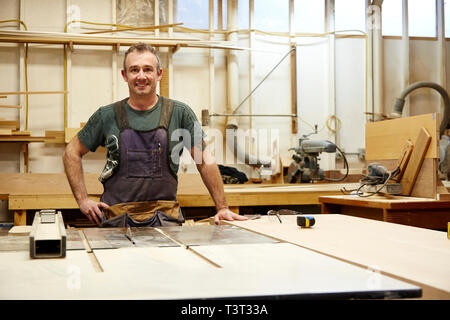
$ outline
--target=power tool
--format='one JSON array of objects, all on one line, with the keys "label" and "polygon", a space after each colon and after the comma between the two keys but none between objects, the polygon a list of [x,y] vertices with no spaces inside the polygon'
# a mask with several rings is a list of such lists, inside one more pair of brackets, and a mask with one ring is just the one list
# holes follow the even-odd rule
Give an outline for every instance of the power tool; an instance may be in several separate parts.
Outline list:
[{"label": "power tool", "polygon": [[[348,175],[349,169],[347,160],[343,152],[333,143],[327,140],[311,140],[307,137],[317,132],[317,128],[316,131],[307,135],[303,135],[299,140],[299,145],[296,147],[288,149],[296,151],[292,156],[293,160],[288,169],[288,182],[291,183],[298,183],[296,182],[307,183],[319,180],[325,180],[335,182],[343,181]],[[346,169],[346,174],[342,178],[334,179],[326,178],[323,170],[319,166],[318,160],[320,160],[319,156],[321,152],[334,153],[338,150],[343,158]]]},{"label": "power tool", "polygon": [[368,174],[360,180],[360,186],[357,191],[357,195],[364,197],[370,196],[380,192],[393,195],[402,193],[401,185],[396,179],[400,172],[400,170],[398,167],[393,171],[388,171],[385,167],[378,163],[372,163],[368,165]]}]

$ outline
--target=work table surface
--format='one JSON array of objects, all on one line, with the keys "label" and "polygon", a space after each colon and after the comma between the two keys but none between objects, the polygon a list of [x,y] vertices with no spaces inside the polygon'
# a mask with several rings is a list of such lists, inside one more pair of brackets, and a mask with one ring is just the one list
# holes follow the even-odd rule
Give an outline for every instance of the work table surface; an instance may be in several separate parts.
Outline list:
[{"label": "work table surface", "polygon": [[[339,184],[318,184],[301,185],[289,184],[280,185],[266,184],[251,184],[229,185],[224,186],[229,204],[233,206],[246,205],[285,204],[319,204],[318,199],[319,195],[334,195],[339,194],[342,187],[351,188],[356,185],[351,183]],[[0,199],[6,200],[11,195],[17,197],[35,196],[43,199],[56,196],[73,200],[71,190],[66,177],[63,173],[48,174],[40,173],[27,174],[17,173],[0,173]],[[178,179],[178,193],[177,197],[182,206],[213,206],[214,204],[199,174],[179,174]],[[88,193],[92,197],[99,198],[103,191],[103,187],[98,178],[98,174],[87,173],[84,177]],[[284,197],[278,197],[280,193]],[[72,203],[69,207],[74,207]]]},{"label": "work table surface", "polygon": [[431,230],[385,222],[336,214],[322,214],[314,216],[316,223],[311,229],[301,228],[296,225],[296,216],[286,215],[281,216],[282,223],[275,217],[264,216],[259,219],[241,222],[235,221],[227,223],[303,247],[373,270],[421,285],[424,291],[424,298],[450,299],[450,240],[445,232]]}]

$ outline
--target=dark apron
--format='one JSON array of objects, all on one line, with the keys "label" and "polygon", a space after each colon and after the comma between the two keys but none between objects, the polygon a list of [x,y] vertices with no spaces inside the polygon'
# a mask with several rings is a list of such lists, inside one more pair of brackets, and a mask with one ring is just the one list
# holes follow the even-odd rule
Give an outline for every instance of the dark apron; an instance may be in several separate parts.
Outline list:
[{"label": "dark apron", "polygon": [[119,166],[111,177],[104,182],[104,192],[100,200],[111,207],[103,210],[104,215],[101,226],[106,227],[160,226],[179,225],[185,221],[176,198],[177,190],[177,180],[169,166],[169,146],[168,127],[173,109],[173,101],[159,96],[162,101],[162,107],[159,126],[153,130],[145,131],[132,130],[129,125],[125,107],[128,98],[115,103],[114,108],[116,120],[120,133],[119,144],[120,155]]}]

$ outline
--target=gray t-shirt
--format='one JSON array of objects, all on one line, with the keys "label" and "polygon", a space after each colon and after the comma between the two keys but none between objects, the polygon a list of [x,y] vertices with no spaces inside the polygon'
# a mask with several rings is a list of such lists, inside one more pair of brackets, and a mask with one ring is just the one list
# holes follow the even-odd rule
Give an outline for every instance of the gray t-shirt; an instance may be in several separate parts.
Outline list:
[{"label": "gray t-shirt", "polygon": [[[107,162],[99,180],[103,182],[112,175],[113,169],[119,165],[119,142],[120,132],[116,122],[113,103],[99,108],[89,119],[85,126],[79,131],[78,136],[80,140],[86,148],[93,152],[100,146],[107,147]],[[173,113],[168,127],[169,143],[169,165],[174,176],[177,176],[179,164],[179,159],[185,146],[189,151],[195,144],[204,147],[204,143],[203,139],[205,135],[195,114],[189,106],[179,101],[173,100]],[[130,127],[135,130],[145,131],[157,128],[159,124],[162,105],[161,98],[151,110],[139,111],[132,108],[126,102],[126,112]]]}]

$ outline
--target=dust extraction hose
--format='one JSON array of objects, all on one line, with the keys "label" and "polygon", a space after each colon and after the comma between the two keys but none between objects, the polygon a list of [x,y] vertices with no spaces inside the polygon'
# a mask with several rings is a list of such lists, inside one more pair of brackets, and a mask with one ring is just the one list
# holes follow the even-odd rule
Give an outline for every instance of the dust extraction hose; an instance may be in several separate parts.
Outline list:
[{"label": "dust extraction hose", "polygon": [[434,89],[438,91],[442,97],[444,102],[444,113],[443,118],[441,122],[440,129],[440,136],[442,136],[449,123],[450,101],[448,94],[444,88],[438,84],[431,82],[417,82],[412,84],[403,90],[399,98],[397,98],[394,107],[393,115],[400,117],[402,115],[402,111],[405,103],[405,99],[407,95],[411,92],[416,89],[425,87]]}]

